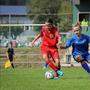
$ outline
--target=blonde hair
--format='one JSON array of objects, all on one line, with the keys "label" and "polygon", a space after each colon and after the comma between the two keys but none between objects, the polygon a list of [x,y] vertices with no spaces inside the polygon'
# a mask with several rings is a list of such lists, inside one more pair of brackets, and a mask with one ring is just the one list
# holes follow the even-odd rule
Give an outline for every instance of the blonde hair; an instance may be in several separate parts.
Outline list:
[{"label": "blonde hair", "polygon": [[81,26],[79,20],[73,27],[73,28],[77,27],[81,29]]}]

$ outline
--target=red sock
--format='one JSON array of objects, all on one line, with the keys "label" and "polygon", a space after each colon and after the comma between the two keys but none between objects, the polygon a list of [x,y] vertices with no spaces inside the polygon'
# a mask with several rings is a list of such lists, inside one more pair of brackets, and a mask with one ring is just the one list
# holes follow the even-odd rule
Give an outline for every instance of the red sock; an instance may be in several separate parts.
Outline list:
[{"label": "red sock", "polygon": [[49,59],[47,62],[50,67],[56,72],[58,69],[58,67],[53,64]]}]

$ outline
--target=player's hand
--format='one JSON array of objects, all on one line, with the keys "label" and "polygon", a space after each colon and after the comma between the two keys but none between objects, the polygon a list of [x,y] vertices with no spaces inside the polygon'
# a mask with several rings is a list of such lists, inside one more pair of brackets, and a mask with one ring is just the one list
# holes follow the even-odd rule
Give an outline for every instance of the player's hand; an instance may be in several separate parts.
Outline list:
[{"label": "player's hand", "polygon": [[34,42],[32,41],[30,44],[31,48],[32,47],[34,46]]},{"label": "player's hand", "polygon": [[60,49],[62,49],[62,46],[60,46]]},{"label": "player's hand", "polygon": [[58,46],[61,48],[59,49],[64,49],[64,46],[60,46],[62,45]]},{"label": "player's hand", "polygon": [[62,42],[60,40],[57,44],[57,48],[60,48],[60,45],[62,45]]}]

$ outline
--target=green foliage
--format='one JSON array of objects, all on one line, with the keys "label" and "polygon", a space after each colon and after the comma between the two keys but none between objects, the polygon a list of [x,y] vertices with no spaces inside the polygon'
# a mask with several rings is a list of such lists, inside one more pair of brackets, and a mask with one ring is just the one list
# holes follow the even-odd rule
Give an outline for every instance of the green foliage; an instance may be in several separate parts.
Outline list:
[{"label": "green foliage", "polygon": [[[33,23],[44,23],[47,17],[48,19],[48,17],[51,18],[52,17],[55,21],[55,17],[57,17],[57,14],[56,16],[52,16],[52,14],[56,14],[57,13],[60,6],[61,2],[60,0],[31,0],[31,2],[26,6],[29,6],[30,3],[30,9],[28,8],[30,10],[31,8],[31,12],[28,13],[33,14],[35,14],[29,17],[32,18],[33,18]],[[47,14],[48,14],[48,15],[47,16]]]},{"label": "green foliage", "polygon": [[[69,0],[64,0],[64,2],[63,0],[60,8],[58,12],[59,14],[60,12],[64,14],[60,16],[60,21],[59,26],[61,27],[61,31],[64,32],[66,32],[70,30],[71,29],[72,21],[72,13],[71,15],[72,11],[71,1]],[[66,13],[66,14],[65,15],[65,13]]]},{"label": "green foliage", "polygon": [[61,7],[59,7],[59,11],[57,12],[61,13],[59,12],[64,13],[72,13],[72,9],[71,6],[72,8],[71,4],[71,0],[61,0]]},{"label": "green foliage", "polygon": [[13,35],[14,34],[16,38],[19,34],[20,35],[21,32],[23,32],[23,27],[11,27],[11,34]]},{"label": "green foliage", "polygon": [[38,14],[47,14],[45,13],[50,14],[57,13],[59,6],[60,8],[61,0],[31,0],[30,4],[31,12],[31,13]]},{"label": "green foliage", "polygon": [[31,0],[27,5],[29,13],[28,11],[28,14],[32,14],[34,15],[30,15],[30,19],[31,18],[33,23],[44,23],[47,18],[52,18],[54,22],[55,25],[59,25],[61,30],[64,31],[68,31],[70,26],[71,26],[72,20],[71,16],[72,18],[71,11],[72,13],[71,4],[71,0]]},{"label": "green foliage", "polygon": [[[14,35],[14,40],[23,31],[23,27],[11,27],[9,28],[9,27],[0,27],[0,35],[4,35],[5,37],[8,37],[11,32],[11,36],[13,36]],[[10,31],[9,31],[10,28]],[[10,32],[10,33],[9,32]]]},{"label": "green foliage", "polygon": [[0,35],[4,35],[6,38],[8,34],[9,36],[9,27],[0,27]]}]

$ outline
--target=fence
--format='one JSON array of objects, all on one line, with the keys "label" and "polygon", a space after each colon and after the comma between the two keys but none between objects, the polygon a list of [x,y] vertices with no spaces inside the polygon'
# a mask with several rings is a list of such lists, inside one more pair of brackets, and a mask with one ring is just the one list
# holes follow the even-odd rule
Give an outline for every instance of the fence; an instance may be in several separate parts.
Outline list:
[{"label": "fence", "polygon": [[[27,31],[34,31],[34,33],[36,33],[40,31],[40,27],[41,27],[44,22],[45,24],[45,22],[47,18],[48,17],[52,17],[54,21],[54,24],[57,25],[57,26],[61,33],[62,32],[66,30],[67,31],[71,28],[72,24],[72,14],[70,13],[61,13],[59,14],[36,14],[38,15],[34,14],[36,15],[33,14],[27,15],[23,17],[21,15],[20,17],[14,16],[13,18],[12,14],[9,20],[9,17],[3,16],[0,18],[0,36],[1,40],[6,38],[7,39],[12,40],[10,39],[15,39],[15,40],[19,37],[21,37],[21,34]],[[5,21],[7,20],[7,18],[9,22],[5,23],[3,22]],[[28,36],[27,33],[22,36],[26,36],[26,37]],[[33,35],[29,33],[31,36],[35,36],[35,34]],[[37,18],[33,18],[36,16],[38,16]],[[30,21],[29,23],[27,22]],[[26,22],[23,22],[24,21]]]},{"label": "fence", "polygon": [[[42,58],[40,53],[31,53],[27,54],[29,53],[25,54],[17,54],[16,52],[14,59],[15,68],[16,67],[21,67],[25,68],[25,67],[29,68],[34,67],[42,67],[43,66],[45,62]],[[64,66],[70,66],[71,64],[75,64],[76,63],[73,59],[71,55],[71,58],[68,58],[64,50],[60,50],[59,53],[60,51],[60,55],[61,65]],[[3,68],[4,66],[4,64],[7,59],[6,54],[0,54],[1,58],[0,63],[0,68]],[[71,61],[68,61],[69,60]]]}]

